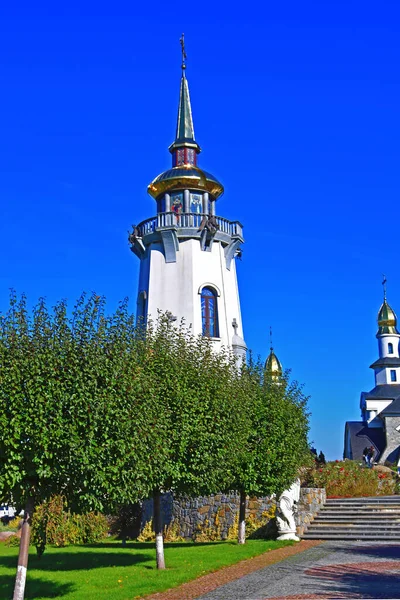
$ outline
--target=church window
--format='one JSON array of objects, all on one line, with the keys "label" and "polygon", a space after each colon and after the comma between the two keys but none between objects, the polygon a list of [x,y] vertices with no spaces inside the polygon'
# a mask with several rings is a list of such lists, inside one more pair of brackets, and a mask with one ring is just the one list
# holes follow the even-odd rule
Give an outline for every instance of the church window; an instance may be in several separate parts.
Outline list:
[{"label": "church window", "polygon": [[183,205],[183,194],[176,194],[171,196],[171,211],[175,213],[177,217],[182,213]]},{"label": "church window", "polygon": [[217,302],[217,294],[211,287],[204,287],[201,292],[201,302],[202,324],[202,332],[203,336],[214,337],[219,337],[218,325]]},{"label": "church window", "polygon": [[391,382],[395,382],[397,381],[397,377],[396,370],[392,369],[394,370],[390,370],[390,374]]},{"label": "church window", "polygon": [[202,196],[199,194],[193,194],[193,192],[190,196],[190,212],[193,213],[201,213],[202,211]]},{"label": "church window", "polygon": [[388,343],[388,352],[389,354],[393,354],[393,345],[392,343]]}]

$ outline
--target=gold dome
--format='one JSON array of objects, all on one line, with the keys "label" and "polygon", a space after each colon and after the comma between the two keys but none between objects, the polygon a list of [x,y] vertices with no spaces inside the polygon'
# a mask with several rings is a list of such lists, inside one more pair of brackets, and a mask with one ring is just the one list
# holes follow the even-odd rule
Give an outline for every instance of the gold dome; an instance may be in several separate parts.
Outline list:
[{"label": "gold dome", "polygon": [[152,197],[156,199],[164,193],[172,190],[195,189],[200,189],[209,192],[215,199],[223,193],[224,189],[222,185],[213,175],[192,165],[185,165],[183,166],[175,167],[164,172],[154,179],[148,187],[148,192]]},{"label": "gold dome", "polygon": [[270,353],[266,360],[265,365],[265,370],[270,376],[274,378],[281,377],[283,372],[282,366],[279,360],[273,351],[273,348],[271,347]]},{"label": "gold dome", "polygon": [[379,327],[377,335],[384,334],[398,334],[397,325],[397,317],[393,309],[390,307],[385,298],[380,308],[378,315],[378,325]]}]

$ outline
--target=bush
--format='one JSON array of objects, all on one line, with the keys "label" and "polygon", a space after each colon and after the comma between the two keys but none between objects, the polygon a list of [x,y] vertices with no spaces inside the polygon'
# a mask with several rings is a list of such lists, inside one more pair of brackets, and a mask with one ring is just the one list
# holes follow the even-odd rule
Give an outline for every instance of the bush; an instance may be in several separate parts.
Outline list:
[{"label": "bush", "polygon": [[81,515],[77,514],[72,514],[65,509],[65,504],[64,499],[60,496],[53,496],[49,501],[45,502],[36,508],[32,521],[32,542],[36,547],[39,556],[43,553],[47,543],[60,547],[72,544],[79,544],[94,543],[105,537],[108,532],[108,521],[104,515],[93,512]]},{"label": "bush", "polygon": [[4,545],[8,547],[18,547],[20,544],[20,538],[19,536],[14,534],[10,536],[5,540]]},{"label": "bush", "polygon": [[377,470],[367,468],[361,465],[356,461],[338,461],[338,460],[319,467],[314,467],[307,472],[304,483],[305,487],[309,487],[326,488],[327,497],[355,497],[385,495],[391,495],[395,493],[395,477],[390,473],[382,473]]}]

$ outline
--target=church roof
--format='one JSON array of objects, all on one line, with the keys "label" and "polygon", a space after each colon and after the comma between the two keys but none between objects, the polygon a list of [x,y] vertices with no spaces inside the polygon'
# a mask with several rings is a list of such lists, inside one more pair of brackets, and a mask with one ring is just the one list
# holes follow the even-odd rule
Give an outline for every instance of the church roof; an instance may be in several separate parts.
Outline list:
[{"label": "church roof", "polygon": [[195,147],[199,153],[200,149],[198,145],[195,141],[194,128],[189,91],[188,82],[183,72],[181,79],[179,104],[178,109],[177,125],[175,141],[171,147],[171,151],[175,148],[180,146],[187,145]]},{"label": "church roof", "polygon": [[217,197],[223,193],[224,189],[221,183],[211,174],[192,165],[185,166],[177,166],[162,173],[155,178],[148,187],[148,191],[151,196],[156,198],[167,191],[186,189],[184,188],[194,189],[198,188],[208,192],[213,196]]},{"label": "church roof", "polygon": [[370,368],[374,369],[378,367],[388,367],[392,366],[396,367],[400,366],[400,358],[396,357],[383,357],[381,358],[380,358],[371,365],[370,364]]},{"label": "church roof", "polygon": [[382,304],[379,311],[378,316],[378,325],[379,327],[377,335],[388,334],[398,334],[397,325],[397,317],[394,311],[387,302],[386,295]]},{"label": "church roof", "polygon": [[365,399],[375,398],[380,399],[378,398],[387,399],[395,399],[400,397],[400,384],[384,384],[382,385],[378,385],[369,392],[365,393]]},{"label": "church roof", "polygon": [[274,376],[282,376],[283,371],[282,366],[278,358],[274,352],[271,346],[270,353],[266,359],[265,366],[265,370],[269,375]]},{"label": "church roof", "polygon": [[351,452],[351,456],[346,457],[355,460],[362,460],[363,455],[363,451],[366,446],[373,446],[376,452],[376,456],[374,457],[374,461],[379,460],[379,458],[386,446],[386,440],[383,428],[369,428],[365,422],[361,422],[347,421],[345,427],[345,449],[346,447],[346,437],[349,436],[349,444]]},{"label": "church roof", "polygon": [[392,403],[383,410],[380,414],[380,416],[400,416],[400,394],[398,397],[394,399]]}]

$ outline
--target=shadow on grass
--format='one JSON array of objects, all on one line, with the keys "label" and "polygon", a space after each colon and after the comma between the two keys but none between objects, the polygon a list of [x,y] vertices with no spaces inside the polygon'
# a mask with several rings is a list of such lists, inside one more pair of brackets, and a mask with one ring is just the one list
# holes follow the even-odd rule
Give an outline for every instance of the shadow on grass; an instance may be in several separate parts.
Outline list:
[{"label": "shadow on grass", "polygon": [[[60,550],[59,552],[44,554],[40,559],[36,556],[29,556],[28,573],[36,570],[51,571],[68,571],[89,570],[99,568],[110,567],[133,566],[151,560],[149,556],[144,554],[123,552],[114,553],[104,552],[88,552],[84,550],[78,553],[71,553]],[[7,568],[16,568],[17,561],[15,556],[6,556],[0,558],[0,565]],[[0,596],[0,598],[6,598],[6,596]]]},{"label": "shadow on grass", "polygon": [[[73,583],[57,583],[39,579],[30,580],[28,575],[24,599],[29,600],[34,599],[39,597],[44,598],[56,598],[64,596],[74,591],[76,587]],[[0,598],[5,599],[12,598],[15,579],[15,575],[6,576],[5,574],[0,577]]]},{"label": "shadow on grass", "polygon": [[[121,548],[125,549],[140,550],[152,550],[155,546],[155,542],[127,542],[123,547],[122,542],[113,543],[109,542],[90,544],[85,544],[84,548],[109,548],[117,550]],[[196,547],[220,545],[237,545],[237,541],[230,541],[198,542],[164,542],[164,548],[179,548]]]}]

